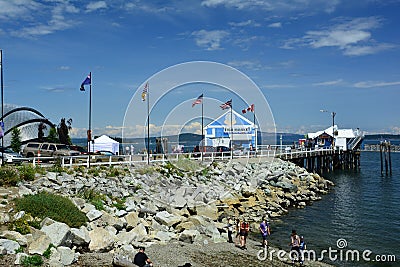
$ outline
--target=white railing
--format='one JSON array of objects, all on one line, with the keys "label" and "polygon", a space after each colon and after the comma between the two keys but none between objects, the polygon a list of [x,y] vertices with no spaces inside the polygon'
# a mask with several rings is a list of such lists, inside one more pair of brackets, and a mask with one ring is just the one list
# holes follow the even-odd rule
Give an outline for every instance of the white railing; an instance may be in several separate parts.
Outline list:
[{"label": "white railing", "polygon": [[210,162],[215,161],[221,161],[234,159],[267,158],[279,157],[279,158],[287,160],[300,157],[307,157],[311,156],[332,154],[333,150],[329,148],[305,149],[277,150],[275,147],[271,149],[259,149],[256,154],[254,151],[246,151],[245,153],[238,155],[232,154],[229,152],[212,152],[180,153],[158,154],[150,154],[147,160],[147,154],[123,155],[101,156],[101,160],[96,156],[89,155],[71,156],[66,156],[57,158],[51,157],[37,157],[29,158],[34,166],[39,165],[45,167],[53,165],[55,161],[59,160],[62,167],[82,166],[89,167],[89,161],[91,166],[106,165],[110,166],[115,165],[126,165],[145,164],[149,161],[150,163],[173,161],[177,161],[183,157],[193,160]]}]

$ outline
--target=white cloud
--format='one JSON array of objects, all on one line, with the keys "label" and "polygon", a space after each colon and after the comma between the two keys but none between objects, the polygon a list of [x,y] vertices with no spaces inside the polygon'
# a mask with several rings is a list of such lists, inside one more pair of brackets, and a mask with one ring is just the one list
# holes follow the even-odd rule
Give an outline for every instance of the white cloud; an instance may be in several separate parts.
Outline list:
[{"label": "white cloud", "polygon": [[340,0],[332,0],[328,1],[324,0],[203,0],[200,5],[211,8],[221,6],[228,8],[233,8],[241,10],[253,10],[258,9],[270,11],[277,11],[286,12],[290,11],[315,10],[321,10],[328,13],[332,13],[340,3]]},{"label": "white cloud", "polygon": [[336,47],[342,51],[344,55],[351,56],[358,56],[372,54],[395,47],[395,45],[378,43],[372,38],[372,30],[380,27],[382,23],[382,19],[378,17],[363,17],[365,18],[343,19],[336,24],[325,29],[308,31],[304,37],[290,39],[286,41],[282,48],[291,49],[301,46],[308,46],[312,48]]},{"label": "white cloud", "polygon": [[248,21],[236,22],[229,22],[229,25],[233,27],[243,27],[248,26],[259,27],[262,25],[252,20],[246,20]]},{"label": "white cloud", "polygon": [[86,7],[86,12],[92,12],[100,9],[104,9],[107,8],[107,5],[105,1],[99,1],[95,2],[90,2]]},{"label": "white cloud", "polygon": [[[49,16],[42,16],[35,18],[36,22],[30,24],[34,25],[29,27],[24,27],[20,29],[12,31],[11,34],[14,36],[27,38],[37,36],[50,34],[54,32],[67,29],[72,27],[77,24],[74,20],[65,18],[65,14],[70,13],[76,13],[80,11],[77,8],[71,4],[67,2],[56,2],[55,5],[40,6],[40,13],[47,14]],[[36,14],[39,10],[35,10],[34,13],[32,8],[38,8],[39,6],[28,4],[23,0],[17,3],[24,3],[24,5],[20,7],[23,10],[30,9],[33,13],[31,14]],[[28,19],[21,13],[15,12],[14,15],[19,17],[17,19],[24,20]]]},{"label": "white cloud", "polygon": [[257,61],[232,61],[227,63],[229,65],[236,68],[244,68],[252,70],[258,70],[262,69],[262,65]]},{"label": "white cloud", "polygon": [[271,85],[266,85],[262,86],[262,88],[267,89],[273,89],[288,88],[292,88],[296,87],[294,85],[286,84],[269,84]]},{"label": "white cloud", "polygon": [[282,27],[282,23],[280,22],[275,22],[277,23],[272,23],[267,26],[270,28],[281,28]]},{"label": "white cloud", "polygon": [[37,1],[25,0],[14,1],[6,0],[0,0],[0,19],[11,19],[24,17],[26,18],[30,18],[32,13],[33,15],[37,10],[41,9],[42,5],[36,2]]},{"label": "white cloud", "polygon": [[207,49],[205,50],[217,50],[222,49],[221,46],[221,41],[230,34],[226,31],[220,30],[214,30],[210,31],[204,30],[199,30],[201,31],[196,31],[191,34],[195,37],[196,44],[200,47],[205,48]]},{"label": "white cloud", "polygon": [[65,71],[70,70],[70,66],[61,66],[60,65],[59,70]]},{"label": "white cloud", "polygon": [[343,82],[343,80],[341,79],[337,79],[339,80],[327,81],[318,83],[314,83],[311,85],[316,86],[331,86],[339,84]]},{"label": "white cloud", "polygon": [[359,82],[354,84],[354,87],[359,88],[365,88],[382,87],[393,86],[400,85],[400,81],[392,82],[373,81],[372,81],[362,81],[364,82]]}]

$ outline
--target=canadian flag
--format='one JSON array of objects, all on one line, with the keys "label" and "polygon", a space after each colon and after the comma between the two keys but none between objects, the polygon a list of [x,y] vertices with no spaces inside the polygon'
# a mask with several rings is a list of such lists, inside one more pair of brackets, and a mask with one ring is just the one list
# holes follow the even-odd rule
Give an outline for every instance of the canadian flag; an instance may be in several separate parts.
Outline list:
[{"label": "canadian flag", "polygon": [[245,114],[247,112],[254,112],[254,104],[251,105],[247,108],[242,110],[242,113]]}]

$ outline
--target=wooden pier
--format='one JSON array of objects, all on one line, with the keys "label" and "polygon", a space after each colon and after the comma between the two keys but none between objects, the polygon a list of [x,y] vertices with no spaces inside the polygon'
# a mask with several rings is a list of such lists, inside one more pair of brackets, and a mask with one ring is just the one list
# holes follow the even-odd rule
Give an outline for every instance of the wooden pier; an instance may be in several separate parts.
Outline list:
[{"label": "wooden pier", "polygon": [[277,157],[294,163],[299,166],[304,168],[311,172],[319,173],[330,172],[335,170],[339,170],[351,169],[358,170],[360,167],[360,150],[350,150],[346,151],[340,150],[334,150],[330,148],[323,149],[303,150],[295,150],[279,154]]}]

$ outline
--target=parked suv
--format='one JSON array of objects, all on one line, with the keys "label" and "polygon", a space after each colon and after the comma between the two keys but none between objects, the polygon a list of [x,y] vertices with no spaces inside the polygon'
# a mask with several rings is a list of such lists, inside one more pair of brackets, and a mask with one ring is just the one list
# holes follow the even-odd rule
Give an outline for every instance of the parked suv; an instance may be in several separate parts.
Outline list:
[{"label": "parked suv", "polygon": [[78,151],[71,150],[68,145],[63,144],[49,143],[41,143],[31,142],[26,144],[23,150],[22,154],[26,157],[37,157],[38,155],[39,150],[40,152],[40,156],[45,157],[69,156],[73,156],[80,155]]}]

